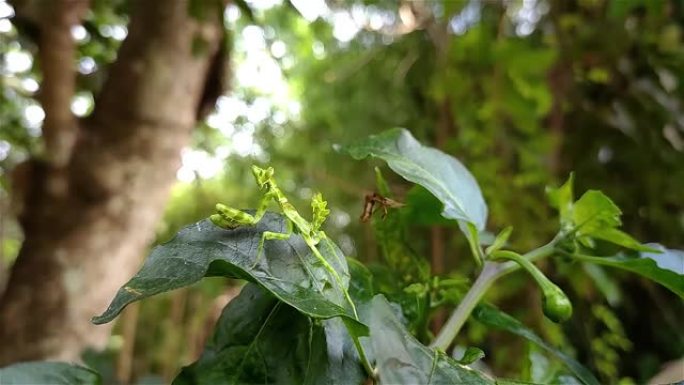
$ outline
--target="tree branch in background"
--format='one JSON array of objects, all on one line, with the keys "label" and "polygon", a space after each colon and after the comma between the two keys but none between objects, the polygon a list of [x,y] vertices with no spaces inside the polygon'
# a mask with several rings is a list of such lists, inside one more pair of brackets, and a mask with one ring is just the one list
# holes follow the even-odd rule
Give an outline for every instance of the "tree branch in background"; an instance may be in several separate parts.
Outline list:
[{"label": "tree branch in background", "polygon": [[38,43],[39,47],[38,54],[43,77],[38,98],[45,113],[45,119],[42,128],[47,158],[54,167],[64,167],[68,161],[77,133],[77,122],[71,111],[71,102],[75,92],[76,75],[74,66],[76,49],[76,45],[71,34],[71,28],[79,24],[89,6],[89,2],[85,0],[53,0],[42,3],[39,18],[40,35]]}]

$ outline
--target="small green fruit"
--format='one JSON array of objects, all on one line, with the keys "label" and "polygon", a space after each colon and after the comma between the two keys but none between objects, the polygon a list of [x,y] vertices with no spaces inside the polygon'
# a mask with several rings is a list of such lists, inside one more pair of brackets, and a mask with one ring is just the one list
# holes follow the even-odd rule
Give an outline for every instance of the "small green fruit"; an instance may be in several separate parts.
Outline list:
[{"label": "small green fruit", "polygon": [[545,316],[554,322],[559,323],[568,320],[571,316],[573,311],[571,302],[561,289],[554,285],[553,287],[547,287],[543,295],[542,308]]}]

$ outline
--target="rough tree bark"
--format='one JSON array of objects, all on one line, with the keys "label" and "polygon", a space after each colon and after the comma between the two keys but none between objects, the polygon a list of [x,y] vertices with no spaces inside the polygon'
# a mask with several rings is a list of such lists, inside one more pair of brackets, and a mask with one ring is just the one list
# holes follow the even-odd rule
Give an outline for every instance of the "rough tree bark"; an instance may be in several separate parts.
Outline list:
[{"label": "rough tree bark", "polygon": [[53,0],[40,3],[49,8],[40,19],[40,57],[44,76],[40,99],[46,112],[44,131],[47,155],[46,160],[29,162],[20,173],[29,187],[23,189],[24,208],[19,218],[25,234],[25,240],[0,303],[0,367],[13,362],[37,359],[77,360],[84,346],[103,346],[110,332],[109,327],[90,325],[90,318],[104,309],[118,288],[137,268],[142,253],[152,237],[178,166],[180,150],[188,141],[214,60],[220,51],[223,30],[219,12],[205,12],[201,21],[189,15],[187,1],[148,0],[132,2],[129,31],[89,118],[79,124],[70,113],[69,107],[74,88],[74,47],[69,28],[78,21],[83,1]]}]

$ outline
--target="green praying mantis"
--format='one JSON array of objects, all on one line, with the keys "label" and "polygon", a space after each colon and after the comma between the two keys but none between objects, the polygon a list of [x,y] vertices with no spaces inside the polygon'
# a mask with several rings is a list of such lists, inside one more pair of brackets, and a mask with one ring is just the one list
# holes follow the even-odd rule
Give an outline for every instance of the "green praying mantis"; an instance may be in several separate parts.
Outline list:
[{"label": "green praying mantis", "polygon": [[258,265],[262,256],[265,241],[274,240],[288,240],[293,233],[299,234],[317,259],[333,278],[335,282],[343,293],[353,312],[356,319],[359,320],[356,308],[339,274],[320,252],[316,246],[323,240],[327,238],[326,233],[320,229],[330,212],[320,192],[314,195],[311,202],[313,215],[311,223],[302,217],[278,187],[273,176],[275,171],[271,166],[265,169],[252,165],[252,171],[259,189],[264,192],[255,213],[251,214],[219,203],[216,206],[217,213],[210,216],[210,220],[216,225],[225,229],[234,229],[241,226],[254,226],[259,222],[265,213],[268,206],[272,201],[277,203],[286,219],[286,232],[282,233],[267,231],[263,232],[257,250],[257,254],[252,269]]}]

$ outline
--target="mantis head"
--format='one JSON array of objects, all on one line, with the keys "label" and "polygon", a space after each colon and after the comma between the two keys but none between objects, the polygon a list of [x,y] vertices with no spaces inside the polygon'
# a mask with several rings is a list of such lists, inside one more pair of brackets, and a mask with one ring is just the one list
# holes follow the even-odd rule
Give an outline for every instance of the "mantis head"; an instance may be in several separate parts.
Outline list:
[{"label": "mantis head", "polygon": [[256,180],[256,182],[260,189],[263,189],[266,185],[272,178],[274,174],[274,168],[270,167],[263,169],[253,164],[252,168],[252,172]]}]

